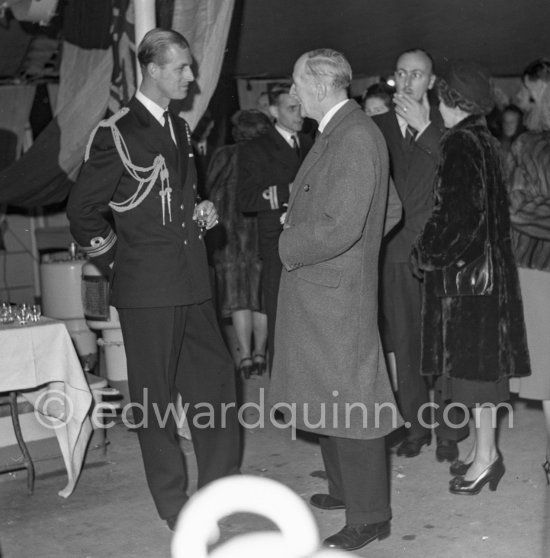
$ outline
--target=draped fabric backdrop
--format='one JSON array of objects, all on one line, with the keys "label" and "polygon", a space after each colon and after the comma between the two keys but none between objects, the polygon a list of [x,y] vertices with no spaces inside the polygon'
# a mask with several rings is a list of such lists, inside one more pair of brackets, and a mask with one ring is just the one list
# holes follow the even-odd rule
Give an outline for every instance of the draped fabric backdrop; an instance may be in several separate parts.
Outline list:
[{"label": "draped fabric backdrop", "polygon": [[[38,207],[59,203],[65,199],[79,171],[89,135],[102,118],[120,108],[135,92],[133,4],[130,0],[74,0],[68,3],[64,15],[64,38],[60,78],[54,119],[35,140],[31,148],[13,164],[0,171],[0,202],[23,207]],[[183,33],[189,41],[196,61],[200,69],[197,78],[198,93],[194,96],[192,106],[182,113],[193,129],[207,107],[218,80],[234,4],[234,0],[173,0],[173,28]]]},{"label": "draped fabric backdrop", "polygon": [[192,98],[193,106],[180,111],[182,115],[187,121],[193,130],[206,109],[218,82],[231,21],[234,4],[234,0],[175,0],[172,28],[184,35],[191,45],[191,50],[199,68],[196,76],[195,91],[199,90]]},{"label": "draped fabric backdrop", "polygon": [[0,88],[0,129],[3,138],[10,138],[8,142],[2,142],[3,149],[0,158],[2,161],[0,168],[5,168],[4,160],[7,164],[21,155],[23,149],[26,147],[25,129],[28,123],[36,88],[34,85],[9,85]]}]

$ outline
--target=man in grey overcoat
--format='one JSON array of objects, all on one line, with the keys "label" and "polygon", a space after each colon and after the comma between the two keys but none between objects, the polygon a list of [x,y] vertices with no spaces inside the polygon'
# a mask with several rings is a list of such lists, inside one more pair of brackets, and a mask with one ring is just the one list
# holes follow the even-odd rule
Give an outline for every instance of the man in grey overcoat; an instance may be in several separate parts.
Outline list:
[{"label": "man in grey overcoat", "polygon": [[276,351],[270,391],[270,404],[285,412],[285,419],[294,427],[319,434],[322,455],[328,477],[329,493],[312,495],[311,504],[322,509],[346,509],[346,524],[343,529],[325,540],[325,546],[352,551],[389,534],[391,516],[384,437],[402,423],[391,389],[378,329],[378,297],[379,253],[382,236],[401,218],[401,205],[394,189],[390,187],[388,154],[382,134],[373,122],[347,94],[352,69],[343,55],[330,49],[319,49],[302,55],[294,66],[292,94],[300,100],[303,113],[319,122],[320,135],[301,166],[293,184],[284,228],[278,243],[283,267],[279,295],[275,340]]}]

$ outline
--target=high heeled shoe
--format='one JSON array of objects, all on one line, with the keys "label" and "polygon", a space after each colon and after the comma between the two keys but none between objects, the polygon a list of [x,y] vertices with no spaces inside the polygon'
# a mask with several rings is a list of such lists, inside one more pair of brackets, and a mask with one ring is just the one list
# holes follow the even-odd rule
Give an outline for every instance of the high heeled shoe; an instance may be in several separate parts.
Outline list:
[{"label": "high heeled shoe", "polygon": [[542,465],[546,478],[547,485],[550,486],[550,463],[549,459],[546,459],[546,460]]},{"label": "high heeled shoe", "polygon": [[242,358],[239,364],[238,370],[242,375],[244,379],[249,379],[254,370],[254,364],[252,358],[249,356]]},{"label": "high heeled shoe", "polygon": [[461,476],[456,477],[451,481],[449,489],[451,493],[459,495],[478,495],[485,484],[489,484],[489,489],[495,492],[501,479],[505,472],[502,456],[500,454],[475,480],[467,481]]},{"label": "high heeled shoe", "polygon": [[254,373],[259,376],[262,376],[266,371],[267,366],[266,363],[265,354],[255,353],[253,356],[254,369]]}]

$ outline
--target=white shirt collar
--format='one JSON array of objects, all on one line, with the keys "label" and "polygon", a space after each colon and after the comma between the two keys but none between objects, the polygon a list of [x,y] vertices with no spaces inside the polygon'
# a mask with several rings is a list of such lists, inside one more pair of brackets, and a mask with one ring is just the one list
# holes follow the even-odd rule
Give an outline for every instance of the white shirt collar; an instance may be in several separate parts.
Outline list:
[{"label": "white shirt collar", "polygon": [[[401,116],[396,113],[395,113],[402,136],[405,137],[408,124]],[[432,122],[430,121],[429,120],[425,127],[417,131],[415,138],[415,141],[417,141],[430,124]]]},{"label": "white shirt collar", "polygon": [[294,132],[288,132],[290,131],[284,129],[279,125],[275,122],[275,127],[278,132],[287,142],[291,147],[293,147],[292,136],[296,136],[296,140],[299,145],[299,141],[298,134]]},{"label": "white shirt collar", "polygon": [[338,103],[331,108],[324,116],[320,122],[318,127],[319,133],[322,133],[325,128],[329,122],[335,114],[344,104],[348,102],[349,99],[345,99]]},{"label": "white shirt collar", "polygon": [[135,95],[136,99],[142,103],[145,107],[160,124],[164,127],[164,113],[166,109],[161,107],[143,94],[139,89]]}]

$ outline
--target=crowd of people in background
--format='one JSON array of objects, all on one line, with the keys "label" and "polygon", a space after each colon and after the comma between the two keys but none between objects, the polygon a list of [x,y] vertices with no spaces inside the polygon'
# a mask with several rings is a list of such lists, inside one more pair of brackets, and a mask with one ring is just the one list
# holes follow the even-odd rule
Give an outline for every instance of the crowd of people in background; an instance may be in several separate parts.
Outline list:
[{"label": "crowd of people in background", "polygon": [[[118,309],[125,346],[131,398],[144,413],[167,415],[176,393],[182,396],[198,466],[198,487],[239,471],[240,448],[235,371],[246,381],[268,373],[270,407],[285,404],[281,420],[294,408],[293,427],[318,435],[329,492],[311,495],[310,505],[325,510],[346,509],[346,526],[324,541],[328,547],[352,551],[389,534],[391,517],[386,442],[396,444],[396,455],[414,459],[435,437],[437,461],[450,463],[450,493],[475,496],[486,486],[495,491],[505,473],[504,454],[498,447],[494,409],[515,391],[522,397],[542,401],[548,436],[544,471],[550,484],[550,308],[550,61],[536,60],[523,71],[519,107],[506,103],[496,109],[490,73],[476,62],[452,62],[438,73],[429,53],[417,47],[398,54],[394,74],[395,88],[384,83],[372,84],[358,101],[348,98],[353,72],[343,53],[323,48],[302,54],[294,65],[291,83],[277,83],[262,97],[263,109],[242,110],[233,116],[233,142],[206,156],[212,121],[196,128],[193,145],[189,125],[170,109],[170,101],[185,98],[194,76],[189,43],[177,32],[155,29],[147,32],[137,51],[144,80],[128,107],[98,125],[67,206],[73,236],[111,282],[111,303]],[[159,513],[171,530],[188,498],[186,469],[173,416],[166,425],[153,422],[137,430],[148,483]],[[237,339],[232,361],[219,329],[230,319]],[[199,409],[207,402],[214,411],[206,428],[201,423]],[[462,451],[458,444],[469,436],[469,416],[473,417],[473,446]],[[349,413],[349,406],[360,406],[365,415]],[[378,404],[396,413],[377,415]],[[433,397],[435,423],[428,417]]]},{"label": "crowd of people in background", "polygon": [[[451,493],[476,495],[486,483],[495,490],[504,472],[503,454],[497,449],[495,427],[489,408],[509,399],[510,388],[524,398],[542,400],[548,435],[544,470],[550,483],[550,355],[544,334],[548,329],[550,218],[549,208],[550,148],[548,142],[550,102],[550,62],[535,60],[524,72],[518,94],[512,99],[496,94],[490,72],[473,62],[451,64],[439,77],[430,54],[418,48],[399,54],[392,85],[382,81],[370,85],[356,101],[381,130],[389,150],[392,178],[404,208],[402,221],[385,239],[381,247],[380,328],[400,412],[410,426],[398,441],[397,454],[414,458],[433,438],[417,413],[432,397],[438,405],[435,418],[441,419],[447,404],[461,402],[476,417],[474,443],[462,457],[457,444],[470,433],[459,410],[453,408],[449,415],[464,426],[448,428],[442,419],[435,433],[437,460],[451,462]],[[264,106],[246,111],[251,119],[267,109],[274,123],[267,132],[279,142],[242,160],[237,157],[231,186],[242,200],[252,197],[263,204],[234,204],[234,211],[261,222],[271,215],[270,252],[258,250],[258,263],[265,266],[258,295],[269,309],[267,352],[278,351],[274,336],[277,293],[281,271],[277,240],[283,230],[284,212],[299,163],[289,166],[283,180],[275,169],[295,146],[290,138],[301,130],[301,124],[291,126],[281,113],[273,109],[273,93],[261,95]],[[433,270],[443,268],[464,255],[465,250],[488,241],[492,248],[494,288],[490,296],[442,297],[435,293]],[[238,371],[248,379],[251,349],[239,342]],[[328,494],[319,507],[340,505],[340,497]],[[266,346],[260,338],[257,352],[263,354]],[[276,84],[272,90],[276,97],[282,84]],[[286,88],[285,101],[293,101]],[[251,171],[253,164],[263,169]],[[220,173],[213,165],[210,173]]]}]

